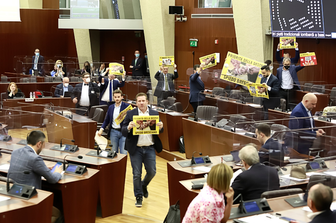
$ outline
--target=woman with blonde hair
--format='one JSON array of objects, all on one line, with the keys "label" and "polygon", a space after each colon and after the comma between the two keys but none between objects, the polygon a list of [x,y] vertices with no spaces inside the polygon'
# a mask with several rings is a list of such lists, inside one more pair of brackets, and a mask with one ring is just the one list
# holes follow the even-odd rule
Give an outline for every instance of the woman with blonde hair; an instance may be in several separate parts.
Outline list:
[{"label": "woman with blonde hair", "polygon": [[8,98],[13,99],[15,97],[24,97],[24,95],[22,91],[18,88],[15,82],[11,82],[8,86],[7,90],[8,96]]},{"label": "woman with blonde hair", "polygon": [[[207,178],[207,182],[204,186],[200,193],[196,196],[190,204],[184,217],[182,223],[204,222],[220,222],[225,223],[229,219],[233,201],[234,190],[230,186],[230,181],[233,175],[232,169],[227,164],[221,163],[212,167],[209,173]],[[227,204],[225,205],[223,192],[227,200]]]},{"label": "woman with blonde hair", "polygon": [[63,62],[61,60],[57,60],[54,66],[54,70],[50,73],[52,77],[60,77],[62,78],[66,76],[66,71],[64,67],[63,66]]}]

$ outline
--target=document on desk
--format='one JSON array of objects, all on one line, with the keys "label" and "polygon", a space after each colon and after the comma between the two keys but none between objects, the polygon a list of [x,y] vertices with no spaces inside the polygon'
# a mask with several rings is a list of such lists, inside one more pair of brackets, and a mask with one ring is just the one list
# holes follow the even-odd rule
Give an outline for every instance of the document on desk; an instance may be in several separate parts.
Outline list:
[{"label": "document on desk", "polygon": [[288,174],[286,175],[280,176],[280,178],[291,179],[289,180],[297,181],[301,182],[309,180],[309,177],[305,178],[306,179],[301,179],[293,177],[289,177],[291,176]]},{"label": "document on desk", "polygon": [[247,223],[265,222],[270,223],[283,223],[288,222],[288,221],[280,219],[277,217],[270,214],[262,214],[258,215],[254,215],[249,217],[238,219],[241,221]]},{"label": "document on desk", "polygon": [[192,169],[204,172],[209,172],[211,169],[211,167],[201,166],[197,166],[199,167],[195,167]]},{"label": "document on desk", "polygon": [[10,164],[8,163],[6,164],[4,164],[0,165],[0,171],[8,171],[10,166]]},{"label": "document on desk", "polygon": [[325,174],[333,176],[336,176],[336,171],[327,171],[325,172],[323,173]]},{"label": "document on desk", "polygon": [[5,201],[10,199],[10,197],[1,196],[0,194],[0,202]]},{"label": "document on desk", "polygon": [[108,141],[105,137],[101,136],[98,135],[98,131],[97,131],[95,136],[95,140],[100,149],[105,150],[107,146],[108,142]]}]

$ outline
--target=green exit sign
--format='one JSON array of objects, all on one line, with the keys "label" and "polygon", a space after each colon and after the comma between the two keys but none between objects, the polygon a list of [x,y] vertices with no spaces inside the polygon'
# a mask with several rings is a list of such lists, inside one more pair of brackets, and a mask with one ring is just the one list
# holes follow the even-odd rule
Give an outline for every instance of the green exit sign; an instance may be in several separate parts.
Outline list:
[{"label": "green exit sign", "polygon": [[197,47],[198,45],[198,41],[196,40],[190,40],[190,47]]}]

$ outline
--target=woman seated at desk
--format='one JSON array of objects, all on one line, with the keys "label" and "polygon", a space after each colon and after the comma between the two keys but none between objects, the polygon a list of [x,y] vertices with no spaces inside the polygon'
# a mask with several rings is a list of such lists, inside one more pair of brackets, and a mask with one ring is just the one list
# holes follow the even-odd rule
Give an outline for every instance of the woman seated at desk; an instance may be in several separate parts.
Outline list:
[{"label": "woman seated at desk", "polygon": [[66,71],[64,67],[63,66],[63,62],[61,60],[57,60],[54,66],[54,70],[51,71],[50,75],[53,77],[59,77],[64,78],[62,77],[66,76]]},{"label": "woman seated at desk", "polygon": [[[232,208],[234,191],[230,186],[230,181],[233,175],[232,169],[227,164],[221,163],[212,167],[209,173],[207,178],[207,182],[204,186],[200,193],[196,196],[190,204],[184,217],[182,223],[203,222],[227,222],[230,216],[231,208]],[[223,192],[225,195],[227,200],[227,204],[225,205]]]},{"label": "woman seated at desk", "polygon": [[7,89],[8,97],[9,99],[13,99],[15,96],[15,98],[19,97],[23,97],[25,96],[23,92],[18,88],[15,82],[11,82],[8,87]]}]

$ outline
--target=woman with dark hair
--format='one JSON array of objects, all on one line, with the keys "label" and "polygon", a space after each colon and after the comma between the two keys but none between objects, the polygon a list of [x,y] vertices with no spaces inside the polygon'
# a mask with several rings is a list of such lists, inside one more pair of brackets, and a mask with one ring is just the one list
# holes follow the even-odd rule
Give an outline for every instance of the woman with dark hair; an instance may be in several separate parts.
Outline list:
[{"label": "woman with dark hair", "polygon": [[15,97],[24,97],[24,95],[22,91],[18,88],[15,82],[11,82],[8,87],[7,89],[8,97],[8,98],[13,99]]},{"label": "woman with dark hair", "polygon": [[88,73],[91,75],[91,67],[89,62],[87,61],[84,62],[84,67],[82,69],[81,74]]}]

